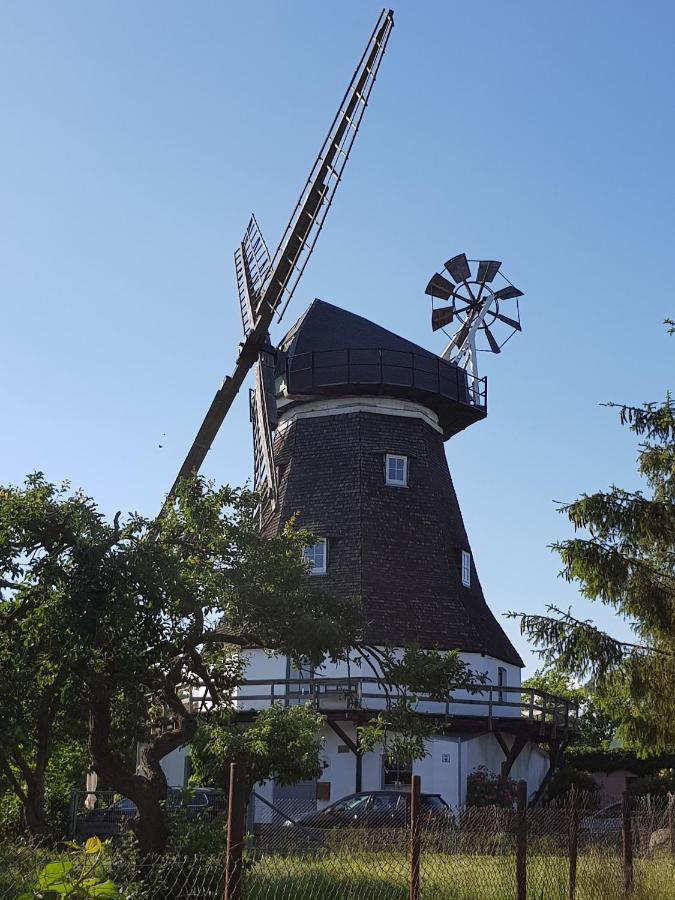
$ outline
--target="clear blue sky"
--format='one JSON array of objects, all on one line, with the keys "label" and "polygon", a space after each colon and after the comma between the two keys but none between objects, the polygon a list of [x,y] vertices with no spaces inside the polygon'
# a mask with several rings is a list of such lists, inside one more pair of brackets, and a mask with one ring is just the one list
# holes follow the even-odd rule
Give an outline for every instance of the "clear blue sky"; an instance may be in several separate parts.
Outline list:
[{"label": "clear blue sky", "polygon": [[[557,577],[559,564],[546,545],[568,533],[554,503],[615,482],[634,487],[635,443],[600,402],[660,399],[669,383],[674,350],[659,323],[675,312],[673,234],[675,134],[673,115],[675,8],[671,2],[403,2],[396,7],[396,26],[342,186],[284,326],[316,295],[358,312],[438,352],[443,337],[431,334],[425,280],[451,254],[496,258],[526,294],[522,307],[524,327],[499,357],[481,358],[490,383],[490,416],[447,444],[448,456],[488,602],[497,614],[508,609],[542,610],[551,601],[613,627],[612,614],[591,607]],[[16,483],[34,469],[85,488],[109,515],[120,509],[156,513],[218,384],[231,367],[240,335],[231,254],[253,209],[270,244],[275,246],[380,7],[372,2],[65,2],[52,3],[0,2],[0,188],[1,408],[0,481]],[[202,471],[219,480],[241,485],[251,474],[246,392],[233,409]],[[514,622],[505,626],[531,664]]]}]

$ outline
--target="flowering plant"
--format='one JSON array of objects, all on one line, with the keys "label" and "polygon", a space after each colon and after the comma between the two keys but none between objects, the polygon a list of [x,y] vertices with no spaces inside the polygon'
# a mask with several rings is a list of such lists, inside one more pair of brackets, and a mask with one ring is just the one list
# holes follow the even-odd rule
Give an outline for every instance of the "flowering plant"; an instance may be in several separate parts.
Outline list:
[{"label": "flowering plant", "polygon": [[508,809],[513,809],[516,797],[516,785],[514,781],[506,776],[496,775],[484,766],[479,766],[467,777],[467,785],[466,806],[498,806]]}]

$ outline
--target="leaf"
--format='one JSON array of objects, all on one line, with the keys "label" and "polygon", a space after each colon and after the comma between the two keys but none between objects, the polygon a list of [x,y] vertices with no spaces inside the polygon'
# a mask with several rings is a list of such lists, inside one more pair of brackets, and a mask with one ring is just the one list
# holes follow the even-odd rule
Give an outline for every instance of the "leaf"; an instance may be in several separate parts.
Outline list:
[{"label": "leaf", "polygon": [[95,854],[101,852],[103,845],[101,841],[97,836],[89,837],[84,846],[85,853],[90,854]]},{"label": "leaf", "polygon": [[93,897],[119,897],[119,891],[113,880],[107,880],[99,883],[88,889],[87,895]]},{"label": "leaf", "polygon": [[68,860],[63,861],[57,861],[47,864],[40,872],[34,888],[39,891],[44,889],[57,890],[59,883],[63,883],[63,878],[73,869],[73,863]]}]

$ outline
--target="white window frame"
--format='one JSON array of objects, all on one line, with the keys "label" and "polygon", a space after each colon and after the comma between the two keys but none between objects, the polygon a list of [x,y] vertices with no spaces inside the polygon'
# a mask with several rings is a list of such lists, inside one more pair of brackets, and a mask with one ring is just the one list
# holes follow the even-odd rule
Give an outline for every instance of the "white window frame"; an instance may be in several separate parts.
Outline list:
[{"label": "white window frame", "polygon": [[[303,558],[310,563],[310,570],[309,574],[313,576],[320,575],[325,575],[327,570],[328,548],[328,542],[326,538],[320,538],[313,544],[303,549]],[[319,546],[323,546],[322,563],[317,566],[314,554],[315,550]]]},{"label": "white window frame", "polygon": [[[385,457],[385,484],[389,486],[400,487],[408,487],[408,457],[400,454],[391,454],[387,453]],[[403,475],[402,479],[394,478],[390,478],[390,469],[389,467],[390,461],[395,462],[403,461]]]},{"label": "white window frame", "polygon": [[461,550],[461,580],[464,587],[471,587],[471,553],[466,550]]}]

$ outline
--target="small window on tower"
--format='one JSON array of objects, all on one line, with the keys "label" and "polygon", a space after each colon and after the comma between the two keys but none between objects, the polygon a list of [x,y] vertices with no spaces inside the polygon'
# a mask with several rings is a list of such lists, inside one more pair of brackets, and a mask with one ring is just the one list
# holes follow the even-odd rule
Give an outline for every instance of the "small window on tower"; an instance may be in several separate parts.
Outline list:
[{"label": "small window on tower", "polygon": [[385,460],[385,482],[387,485],[405,487],[407,486],[407,456],[401,455],[387,454]]},{"label": "small window on tower", "polygon": [[323,537],[314,544],[304,548],[303,553],[303,557],[310,565],[310,575],[320,575],[326,573],[327,557],[327,540]]},{"label": "small window on tower", "polygon": [[503,667],[498,667],[498,702],[502,703],[505,702],[505,693],[504,689],[507,685],[507,670]]},{"label": "small window on tower", "polygon": [[466,587],[470,587],[471,581],[471,556],[470,552],[462,550],[461,555],[461,576],[462,584]]}]

